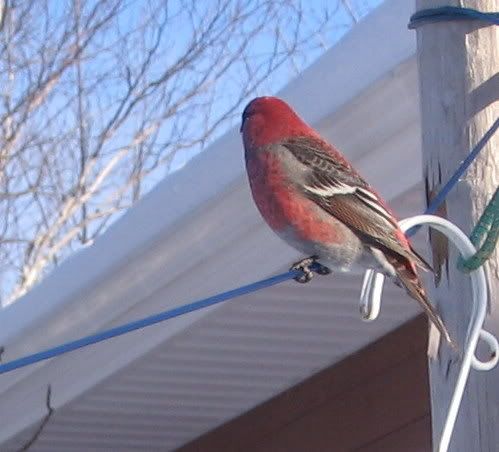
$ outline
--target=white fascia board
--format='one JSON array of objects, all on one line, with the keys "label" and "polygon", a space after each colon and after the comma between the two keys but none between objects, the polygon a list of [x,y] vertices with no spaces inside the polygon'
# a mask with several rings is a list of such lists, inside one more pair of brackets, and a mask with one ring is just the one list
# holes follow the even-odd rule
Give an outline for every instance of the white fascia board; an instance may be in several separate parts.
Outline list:
[{"label": "white fascia board", "polygon": [[[186,165],[183,169],[168,177],[131,209],[90,247],[81,251],[66,261],[28,294],[0,312],[0,345],[5,346],[4,362],[103,328],[184,303],[255,280],[279,269],[296,257],[296,253],[274,237],[262,223],[251,201],[244,173],[242,146],[237,131],[231,131]],[[281,93],[314,125],[319,125],[352,99],[412,55],[415,50],[414,36],[406,31],[406,23],[412,10],[412,1],[389,0]],[[0,377],[0,390],[4,402],[0,407],[0,442],[45,415],[43,388],[50,382],[54,385],[54,407],[62,405],[207,313],[202,311],[143,331]],[[361,167],[369,165],[362,159],[358,162]]]},{"label": "white fascia board", "polygon": [[409,18],[414,12],[414,0],[387,0],[357,25],[323,56],[284,88],[280,95],[294,106],[307,121],[314,125],[322,124],[325,118],[356,97],[375,82],[389,75],[390,71],[398,67],[401,63],[414,56],[416,51],[416,37],[415,32],[407,29]]}]

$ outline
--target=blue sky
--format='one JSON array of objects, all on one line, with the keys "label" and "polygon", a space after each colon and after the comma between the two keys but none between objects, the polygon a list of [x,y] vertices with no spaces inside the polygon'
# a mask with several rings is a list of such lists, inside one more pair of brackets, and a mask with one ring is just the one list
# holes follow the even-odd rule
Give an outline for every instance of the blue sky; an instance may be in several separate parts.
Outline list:
[{"label": "blue sky", "polygon": [[[279,68],[250,97],[275,94],[294,78],[322,55],[325,51],[336,43],[354,26],[356,22],[361,20],[384,1],[382,0],[346,0],[338,2],[338,8],[331,9],[331,5],[335,2],[324,0],[311,0],[304,2],[305,14],[303,23],[306,27],[310,23],[324,10],[329,9],[334,13],[327,29],[304,51],[296,55],[290,63]],[[200,152],[200,148],[193,148],[177,154],[170,167],[166,169],[166,173],[180,169],[193,156]],[[212,141],[239,122],[239,112],[232,119],[216,136],[212,137]],[[264,50],[268,47],[264,36],[261,41],[255,43],[255,48],[259,47]],[[223,110],[227,104],[220,102],[217,106],[219,110]],[[225,94],[230,98],[230,90]]]},{"label": "blue sky", "polygon": [[[184,0],[127,0],[111,24],[96,34],[83,54],[80,72],[73,67],[64,72],[39,108],[33,112],[26,130],[33,141],[26,149],[29,177],[36,180],[42,162],[48,157],[42,185],[47,195],[41,194],[36,203],[31,196],[20,198],[16,204],[16,224],[6,214],[7,235],[19,236],[27,240],[10,244],[6,252],[9,257],[8,265],[0,270],[0,279],[5,293],[16,284],[30,239],[58,215],[61,199],[72,195],[79,176],[81,140],[85,141],[88,155],[98,148],[99,157],[93,171],[97,173],[121,148],[128,148],[128,153],[85,206],[87,212],[101,212],[118,201],[121,207],[115,213],[104,219],[102,225],[106,227],[121,216],[135,198],[133,190],[126,185],[135,167],[140,146],[133,145],[134,138],[150,125],[158,124],[145,146],[148,153],[140,168],[149,174],[140,182],[140,195],[144,194],[170,173],[178,169],[230,128],[237,125],[245,103],[255,96],[275,94],[332,46],[360,20],[380,4],[383,0],[300,0],[287,0],[211,0],[195,2]],[[20,99],[30,89],[33,75],[40,71],[44,61],[38,53],[48,39],[46,55],[55,55],[55,67],[73,42],[65,38],[66,27],[72,24],[73,0],[47,2],[48,14],[44,9],[45,2],[35,2],[23,20],[29,32],[14,44],[17,54],[31,63],[21,66],[11,89],[7,78],[3,84]],[[131,80],[138,80],[137,92],[165,75],[159,89],[148,91],[139,103],[133,104],[133,96],[128,96]],[[194,43],[210,42],[191,62],[169,72]],[[22,189],[26,184],[24,168],[14,163],[11,168],[11,188]],[[76,238],[57,255],[59,263],[82,245]],[[95,6],[99,0],[82,1],[81,17],[88,17]],[[79,127],[78,74],[82,72],[82,118],[83,127]],[[300,41],[299,51],[286,59],[287,47],[295,38]],[[80,220],[77,212],[60,230],[60,234]],[[91,233],[101,231],[98,219],[86,229]],[[121,122],[113,120],[131,105],[130,112]],[[217,121],[230,107],[234,107],[229,120]],[[204,142],[204,127],[210,127],[218,125]],[[253,82],[269,72],[270,76],[254,88]],[[277,63],[268,66],[269,56],[278,54]],[[198,90],[186,103],[183,98],[194,89]],[[326,10],[328,19],[324,27],[319,26]],[[118,198],[115,194],[120,187],[127,187]],[[153,48],[157,49],[152,60],[147,58]],[[145,61],[148,73],[140,72]],[[115,124],[108,135],[107,124]],[[217,72],[222,67],[229,67],[227,71]],[[221,22],[210,28],[209,23]],[[212,32],[205,35],[207,26]],[[102,136],[110,136],[103,143]]]}]

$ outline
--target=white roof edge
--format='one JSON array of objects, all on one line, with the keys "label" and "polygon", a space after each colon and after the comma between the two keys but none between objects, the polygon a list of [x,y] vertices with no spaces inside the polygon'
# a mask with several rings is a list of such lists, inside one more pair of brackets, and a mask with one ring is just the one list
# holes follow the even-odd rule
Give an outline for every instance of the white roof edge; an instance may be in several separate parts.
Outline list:
[{"label": "white roof edge", "polygon": [[[138,312],[135,305],[149,295],[140,292],[146,281],[150,294],[163,288],[180,275],[188,275],[189,270],[203,263],[216,247],[199,248],[203,241],[203,219],[211,213],[210,205],[216,205],[231,195],[232,188],[244,181],[242,146],[237,132],[232,130],[191,161],[181,170],[165,179],[110,228],[93,246],[81,251],[66,261],[28,294],[0,312],[0,345],[7,347],[2,360],[6,361],[56,343],[90,333],[131,312]],[[287,86],[280,94],[289,101],[314,126],[415,53],[415,37],[406,30],[406,20],[412,12],[409,2],[387,0],[378,10],[361,23],[298,78]],[[28,375],[41,369],[42,365],[0,377],[0,393]],[[192,242],[200,251],[195,255],[184,255],[187,246],[184,228],[190,230]],[[83,388],[71,381],[61,404],[80,393]],[[24,422],[19,420],[0,430],[0,440],[7,437]],[[39,412],[26,413],[25,421],[43,413],[43,403]],[[196,318],[190,317],[181,325],[185,327]],[[248,228],[245,218],[241,218],[241,224]],[[251,280],[260,276],[252,274],[246,279]],[[187,302],[192,300],[170,300],[177,303]],[[199,226],[191,228],[196,221]],[[124,359],[118,366],[126,364]],[[341,69],[335,69],[336,63]]]},{"label": "white roof edge", "polygon": [[408,18],[414,11],[413,1],[385,0],[386,1],[365,18],[352,30],[305,71],[285,87],[280,94],[294,106],[306,120],[313,124],[319,123],[326,117],[357,96],[369,86],[386,75],[401,63],[414,55],[416,50],[416,37],[414,32],[407,29]]},{"label": "white roof edge", "polygon": [[[204,207],[208,201],[215,199],[242,175],[242,148],[237,130],[232,130],[214,143],[202,154],[194,158],[182,169],[166,178],[95,241],[94,245],[75,254],[56,269],[29,293],[0,313],[0,344],[7,344],[35,322],[44,321],[60,306],[64,305],[87,287],[92,287],[118,269],[133,256],[138,255],[154,243],[159,237],[167,235],[176,223],[188,220],[189,214]],[[316,124],[353,98],[393,68],[415,53],[415,40],[413,34],[406,30],[405,23],[412,10],[408,3],[397,0],[388,0],[382,5],[302,74],[283,89],[279,95],[289,100],[298,111],[311,123]],[[328,79],[335,82],[331,85],[338,88],[330,95],[324,95],[324,88]],[[356,61],[358,66],[342,64],[334,73],[334,63],[342,61]],[[76,279],[73,272],[79,272],[82,267],[87,270]],[[216,165],[217,178],[207,169]],[[168,209],[157,209],[167,203]],[[370,64],[374,56],[377,65]],[[181,191],[181,199],[175,198]],[[390,52],[386,52],[389,43]],[[142,233],[134,234],[138,229]]]}]

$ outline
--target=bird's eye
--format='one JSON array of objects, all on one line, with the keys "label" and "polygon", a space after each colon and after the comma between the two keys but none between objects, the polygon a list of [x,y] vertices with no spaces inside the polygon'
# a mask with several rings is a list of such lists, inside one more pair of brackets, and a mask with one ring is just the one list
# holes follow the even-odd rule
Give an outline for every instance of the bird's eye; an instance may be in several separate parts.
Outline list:
[{"label": "bird's eye", "polygon": [[240,131],[241,133],[245,122],[250,115],[251,117],[251,111],[247,108],[243,111],[241,124]]}]

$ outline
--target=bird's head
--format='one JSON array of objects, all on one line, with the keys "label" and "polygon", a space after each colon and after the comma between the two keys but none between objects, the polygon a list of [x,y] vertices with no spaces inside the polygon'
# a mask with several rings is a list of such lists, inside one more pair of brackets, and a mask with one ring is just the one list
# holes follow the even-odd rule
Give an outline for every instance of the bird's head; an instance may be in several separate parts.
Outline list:
[{"label": "bird's head", "polygon": [[258,97],[249,102],[243,112],[240,131],[242,132],[244,144],[246,148],[253,148],[275,143],[279,142],[286,138],[296,136],[314,135],[316,134],[294,111],[287,103],[276,97],[265,96],[267,97]]}]

